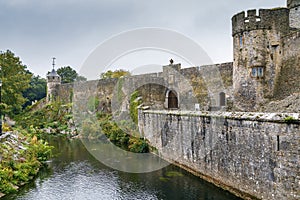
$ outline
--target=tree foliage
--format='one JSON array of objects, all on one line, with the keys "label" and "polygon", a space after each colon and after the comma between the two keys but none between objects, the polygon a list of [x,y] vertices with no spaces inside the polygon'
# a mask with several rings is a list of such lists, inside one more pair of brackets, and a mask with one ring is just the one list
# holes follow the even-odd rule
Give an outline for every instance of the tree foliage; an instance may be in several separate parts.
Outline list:
[{"label": "tree foliage", "polygon": [[36,101],[34,100],[39,100],[45,97],[46,95],[46,88],[47,82],[46,84],[46,79],[42,78],[39,76],[32,76],[31,79],[29,88],[23,92],[23,96],[27,99],[26,103],[22,106],[25,107],[31,104],[31,102]]},{"label": "tree foliage", "polygon": [[22,108],[22,106],[27,100],[23,97],[23,93],[29,86],[32,74],[28,71],[26,65],[22,64],[21,60],[17,57],[11,51],[7,50],[6,52],[0,52],[0,64],[1,68],[0,73],[0,78],[2,81],[2,104],[6,104],[5,109],[2,113],[10,114],[16,114],[20,112]]},{"label": "tree foliage", "polygon": [[61,77],[61,82],[64,83],[70,83],[75,81],[77,76],[78,75],[76,71],[69,66],[64,66],[66,67],[62,67],[57,70],[58,75]]},{"label": "tree foliage", "polygon": [[119,78],[123,76],[129,76],[130,74],[130,72],[126,70],[120,69],[114,71],[108,70],[107,72],[103,73],[101,73],[100,78],[101,79],[117,78]]},{"label": "tree foliage", "polygon": [[84,77],[79,75],[76,71],[76,70],[73,69],[69,66],[64,66],[66,67],[62,67],[57,70],[58,75],[61,77],[61,82],[64,83],[71,83],[75,81],[84,81],[88,80]]}]

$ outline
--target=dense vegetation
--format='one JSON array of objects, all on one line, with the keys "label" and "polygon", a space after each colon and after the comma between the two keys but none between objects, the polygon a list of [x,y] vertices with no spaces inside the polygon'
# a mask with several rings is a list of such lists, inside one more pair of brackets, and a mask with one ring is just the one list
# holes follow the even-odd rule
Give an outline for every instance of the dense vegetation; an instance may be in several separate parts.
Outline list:
[{"label": "dense vegetation", "polygon": [[5,142],[1,141],[0,146],[0,152],[1,156],[0,163],[0,193],[9,194],[7,193],[15,192],[18,188],[18,187],[27,183],[37,174],[39,170],[52,155],[52,147],[42,140],[38,140],[37,137],[29,133],[23,129],[22,130],[18,129],[10,133]]},{"label": "dense vegetation", "polygon": [[23,104],[23,108],[24,108],[32,104],[32,102],[41,100],[42,99],[46,96],[46,88],[47,82],[46,84],[46,79],[39,77],[41,76],[36,76],[32,75],[29,85],[29,87],[24,91],[22,92],[23,96],[26,100],[25,104]]},{"label": "dense vegetation", "polygon": [[24,129],[28,128],[29,133],[37,135],[38,139],[42,135],[47,131],[53,134],[66,133],[71,134],[70,126],[73,125],[72,114],[71,115],[72,104],[63,104],[59,102],[53,102],[42,107],[38,108],[39,104],[38,103],[34,105],[29,107],[20,115],[15,118],[19,126]]},{"label": "dense vegetation", "polygon": [[0,53],[0,64],[1,68],[0,73],[0,78],[2,82],[1,94],[2,94],[1,110],[2,114],[14,115],[21,112],[22,106],[26,101],[26,99],[23,95],[23,92],[31,85],[29,85],[32,75],[27,69],[27,66],[22,64],[19,58],[14,55],[11,51],[7,50],[8,51]]},{"label": "dense vegetation", "polygon": [[147,143],[143,138],[139,138],[137,133],[135,131],[135,124],[126,121],[122,121],[118,123],[112,120],[112,114],[98,113],[97,116],[97,122],[93,122],[90,120],[85,120],[82,125],[82,133],[84,137],[94,138],[101,137],[105,134],[106,138],[116,145],[124,149],[125,150],[137,153],[145,153],[149,152],[149,147]]}]

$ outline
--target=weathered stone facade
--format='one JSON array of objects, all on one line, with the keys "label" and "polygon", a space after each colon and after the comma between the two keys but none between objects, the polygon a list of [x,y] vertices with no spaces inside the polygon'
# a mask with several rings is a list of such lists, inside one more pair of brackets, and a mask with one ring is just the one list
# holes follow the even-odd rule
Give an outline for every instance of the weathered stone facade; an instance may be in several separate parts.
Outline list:
[{"label": "weathered stone facade", "polygon": [[232,102],[232,63],[222,63],[222,64],[185,68],[182,69],[180,64],[169,65],[163,66],[163,72],[130,76],[119,79],[112,79],[88,81],[69,84],[57,84],[55,90],[51,90],[53,95],[56,95],[59,100],[64,103],[72,102],[73,98],[79,101],[86,101],[89,97],[94,96],[100,100],[98,109],[102,110],[103,105],[108,106],[105,102],[109,99],[114,109],[119,109],[126,110],[129,106],[130,96],[134,91],[138,91],[143,101],[144,106],[148,106],[152,109],[170,109],[171,92],[175,95],[177,102],[174,108],[184,110],[194,110],[197,103],[200,104],[200,110],[208,110],[212,107],[220,107],[220,93],[224,93],[224,102],[223,107],[226,107],[227,102]]},{"label": "weathered stone facade", "polygon": [[299,79],[300,75],[300,32],[293,32],[288,35],[282,38],[283,49],[281,53],[282,57],[281,58],[281,66],[279,70],[279,74],[280,74],[275,82],[274,95],[273,99],[282,99],[294,93],[300,93],[300,83]]},{"label": "weathered stone facade", "polygon": [[300,13],[299,9],[300,4],[299,0],[288,1],[288,8],[262,9],[257,12],[256,10],[248,10],[247,15],[243,12],[236,14],[232,19],[232,29],[234,52],[233,77],[234,103],[236,110],[251,111],[257,111],[264,104],[274,99],[284,98],[300,90],[298,78],[299,77],[300,65],[299,33]]},{"label": "weathered stone facade", "polygon": [[287,2],[287,6],[290,10],[290,24],[291,28],[295,28],[300,29],[300,0],[288,0]]},{"label": "weathered stone facade", "polygon": [[[207,112],[175,111],[140,111],[139,116],[139,125],[140,131],[149,142],[156,148],[162,157],[194,173],[199,176],[236,194],[246,199],[298,199],[300,198],[299,187],[300,176],[299,171],[299,144],[300,140],[299,135],[300,129],[299,122],[299,114],[253,113],[237,113],[221,112],[217,113]],[[288,122],[285,120],[287,116],[293,117],[294,121]]]}]

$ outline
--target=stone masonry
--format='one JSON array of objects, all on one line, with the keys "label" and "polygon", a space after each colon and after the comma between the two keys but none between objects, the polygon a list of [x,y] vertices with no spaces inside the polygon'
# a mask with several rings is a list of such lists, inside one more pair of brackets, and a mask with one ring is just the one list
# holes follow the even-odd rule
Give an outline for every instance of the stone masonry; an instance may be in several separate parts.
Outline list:
[{"label": "stone masonry", "polygon": [[[140,111],[139,116],[139,127],[140,131],[144,136],[158,151],[160,156],[223,188],[228,190],[245,199],[266,199],[271,200],[286,199],[295,200],[300,198],[300,188],[299,183],[300,179],[299,168],[299,147],[300,137],[299,114],[295,113],[284,114],[268,113],[240,113],[220,112],[216,113],[208,112],[182,111]],[[288,116],[293,117],[294,121],[286,121]]]},{"label": "stone masonry", "polygon": [[232,17],[232,29],[234,52],[233,77],[233,90],[234,102],[236,110],[249,111],[259,110],[261,106],[274,99],[284,98],[294,93],[300,91],[299,83],[296,79],[300,76],[300,51],[299,46],[300,40],[299,36],[300,10],[300,0],[289,0],[287,8],[281,8],[253,10],[248,10],[247,13],[243,12],[237,14]]}]

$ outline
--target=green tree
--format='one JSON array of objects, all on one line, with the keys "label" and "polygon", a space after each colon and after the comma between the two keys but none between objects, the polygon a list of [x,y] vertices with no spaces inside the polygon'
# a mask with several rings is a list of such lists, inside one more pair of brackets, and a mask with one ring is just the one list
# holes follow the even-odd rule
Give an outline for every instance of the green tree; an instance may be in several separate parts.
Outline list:
[{"label": "green tree", "polygon": [[24,96],[27,100],[23,106],[24,107],[25,107],[31,104],[32,101],[39,100],[45,97],[46,95],[46,88],[47,82],[46,84],[46,79],[39,77],[41,76],[36,76],[32,75],[30,83],[30,87],[26,90],[23,93],[23,98]]},{"label": "green tree", "polygon": [[75,81],[78,75],[76,71],[69,66],[64,66],[66,67],[62,67],[57,70],[58,75],[61,77],[61,82],[64,83],[71,83]]},{"label": "green tree", "polygon": [[6,109],[2,110],[2,113],[11,115],[16,114],[20,112],[22,108],[22,106],[26,101],[22,94],[29,86],[32,74],[28,71],[26,65],[22,64],[21,60],[17,57],[11,51],[7,50],[6,52],[0,52],[0,64],[1,68],[0,73],[0,78],[2,81],[2,102],[5,106],[0,107]]},{"label": "green tree", "polygon": [[100,78],[101,79],[117,78],[119,78],[123,76],[130,76],[130,72],[126,70],[120,69],[114,71],[108,70],[107,72],[103,73],[101,73]]}]

